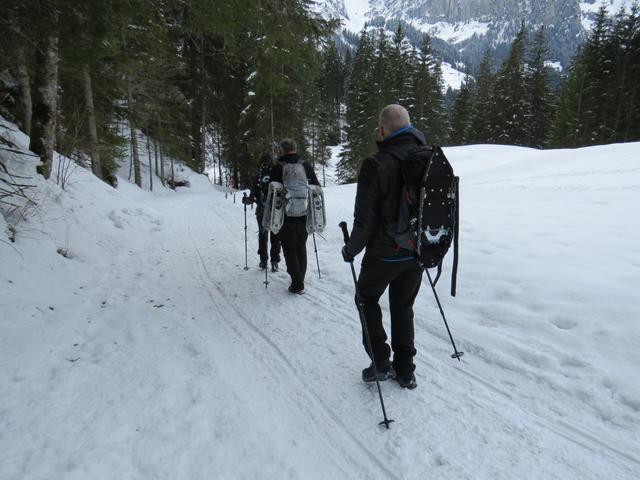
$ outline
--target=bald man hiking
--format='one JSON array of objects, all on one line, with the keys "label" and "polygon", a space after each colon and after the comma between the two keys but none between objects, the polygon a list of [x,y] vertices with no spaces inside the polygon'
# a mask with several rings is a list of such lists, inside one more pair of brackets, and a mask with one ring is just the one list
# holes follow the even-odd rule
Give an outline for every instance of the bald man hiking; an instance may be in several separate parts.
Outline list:
[{"label": "bald man hiking", "polygon": [[[344,261],[351,262],[364,248],[364,254],[357,286],[371,343],[370,352],[363,331],[363,344],[373,364],[362,371],[362,381],[371,382],[378,381],[395,378],[402,387],[412,389],[416,387],[414,357],[416,353],[414,342],[413,304],[420,288],[423,271],[416,257],[406,250],[399,249],[391,233],[398,221],[399,205],[402,187],[402,178],[400,170],[400,159],[404,159],[413,148],[427,144],[424,135],[410,124],[409,114],[403,106],[392,104],[384,108],[379,115],[377,134],[378,153],[364,160],[358,177],[353,228],[348,242],[342,250]],[[379,299],[388,287],[391,322],[391,349],[387,342],[387,336],[383,324]]]}]

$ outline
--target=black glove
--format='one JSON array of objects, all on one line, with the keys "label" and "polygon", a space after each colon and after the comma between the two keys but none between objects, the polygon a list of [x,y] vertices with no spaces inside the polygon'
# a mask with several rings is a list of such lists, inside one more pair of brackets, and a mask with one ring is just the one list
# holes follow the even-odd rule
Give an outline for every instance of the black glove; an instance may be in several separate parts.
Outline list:
[{"label": "black glove", "polygon": [[348,245],[343,246],[343,247],[341,251],[343,258],[345,262],[350,263],[354,261],[354,255],[352,255],[348,248]]}]

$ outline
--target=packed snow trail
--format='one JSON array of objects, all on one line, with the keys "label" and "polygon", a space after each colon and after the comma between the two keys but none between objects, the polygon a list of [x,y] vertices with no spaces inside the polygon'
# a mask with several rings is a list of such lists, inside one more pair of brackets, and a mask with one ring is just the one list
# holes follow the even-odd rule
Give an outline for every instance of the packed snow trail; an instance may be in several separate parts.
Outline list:
[{"label": "packed snow trail", "polygon": [[[634,323],[635,271],[640,262],[635,225],[619,225],[614,213],[638,200],[638,173],[628,165],[640,146],[608,146],[608,154],[617,161],[599,173],[592,163],[572,165],[561,152],[539,153],[524,149],[494,147],[447,150],[463,176],[461,267],[458,299],[442,298],[458,347],[466,352],[460,363],[449,358],[451,346],[430,291],[423,287],[416,304],[417,390],[406,391],[392,381],[381,384],[389,417],[395,420],[388,431],[377,426],[382,417],[375,386],[362,384],[359,372],[369,363],[362,349],[351,273],[339,254],[342,239],[337,222],[350,219],[355,191],[354,185],[327,188],[329,227],[318,244],[323,279],[318,279],[310,244],[306,295],[289,295],[286,269],[270,276],[267,290],[258,263],[255,215],[248,209],[250,271],[244,271],[244,208],[193,174],[192,189],[151,195],[123,182],[117,193],[83,172],[67,194],[50,187],[40,220],[22,226],[17,244],[25,259],[2,249],[0,323],[0,478],[5,479],[164,479],[322,479],[326,478],[371,479],[635,479],[640,468],[640,397],[634,377],[638,361],[638,326]],[[616,251],[600,251],[605,261],[595,269],[608,283],[577,276],[578,265],[599,249],[601,238],[579,240],[591,230],[592,220],[609,232],[616,225]],[[555,246],[546,248],[547,258],[536,254],[540,224]],[[67,235],[72,256],[64,258],[54,252]],[[554,175],[564,167],[575,176]],[[444,293],[449,278],[443,277],[439,287]]]}]

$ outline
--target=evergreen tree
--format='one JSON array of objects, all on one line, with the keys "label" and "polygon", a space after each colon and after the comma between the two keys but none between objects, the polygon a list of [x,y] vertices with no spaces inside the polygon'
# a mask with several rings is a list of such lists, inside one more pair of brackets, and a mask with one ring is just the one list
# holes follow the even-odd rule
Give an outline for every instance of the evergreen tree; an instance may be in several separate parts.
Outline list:
[{"label": "evergreen tree", "polygon": [[588,40],[574,60],[569,77],[562,89],[557,117],[553,127],[552,146],[580,146],[606,143],[617,141],[631,141],[640,139],[640,115],[637,108],[640,91],[637,82],[629,81],[640,73],[640,21],[638,17],[638,9],[635,5],[628,14],[622,10],[613,21],[609,18],[605,7],[600,8],[594,27]]},{"label": "evergreen tree", "polygon": [[523,22],[519,31],[511,45],[511,50],[509,56],[500,69],[496,77],[494,95],[495,93],[495,114],[496,142],[501,144],[520,145],[527,145],[527,113],[529,109],[526,94],[525,59],[525,50],[526,30]]},{"label": "evergreen tree", "polygon": [[391,101],[391,73],[389,62],[389,58],[391,54],[391,47],[385,30],[382,26],[378,32],[376,49],[372,72],[370,79],[370,89],[373,94],[371,98],[373,105],[374,103],[373,111],[378,112]]},{"label": "evergreen tree", "polygon": [[582,96],[583,102],[582,119],[582,130],[580,134],[582,144],[589,145],[600,143],[604,138],[608,137],[608,122],[605,115],[609,98],[609,83],[612,77],[612,65],[608,53],[608,44],[611,39],[612,23],[608,15],[606,7],[601,6],[591,34],[584,48],[584,55],[580,61],[584,61],[586,80]]},{"label": "evergreen tree", "polygon": [[609,95],[610,101],[610,116],[614,119],[612,131],[606,141],[630,141],[640,139],[640,85],[632,79],[640,79],[640,11],[637,2],[632,7],[628,15],[622,12],[613,31],[612,38],[615,48],[615,80],[612,85],[612,89]]},{"label": "evergreen tree", "polygon": [[410,45],[400,24],[399,23],[392,39],[390,48],[388,49],[386,62],[387,78],[385,90],[381,92],[389,103],[405,104],[408,96],[408,85],[411,77],[410,72],[411,65],[409,61],[410,59]]},{"label": "evergreen tree", "polygon": [[415,104],[409,109],[412,116],[413,124],[419,129],[424,131],[431,143],[443,143],[446,137],[447,127],[446,111],[444,101],[442,73],[440,63],[435,57],[431,44],[431,40],[428,34],[423,34],[421,48],[416,60],[413,83]]},{"label": "evergreen tree", "polygon": [[340,143],[341,115],[341,106],[344,98],[344,87],[346,78],[346,68],[342,59],[334,42],[330,41],[322,53],[322,70],[319,78],[318,85],[322,97],[323,109],[325,113],[324,120],[327,124],[328,132],[328,141],[333,145]]},{"label": "evergreen tree", "polygon": [[550,123],[549,119],[553,117],[553,108],[549,83],[549,69],[544,62],[548,51],[543,27],[536,34],[527,66],[527,104],[529,109],[527,117],[527,146],[541,148],[547,144],[550,130]]},{"label": "evergreen tree", "polygon": [[490,51],[487,49],[475,75],[475,88],[473,94],[473,102],[470,121],[469,137],[468,139],[469,143],[495,143],[495,99],[493,90],[495,80],[492,71],[492,57]]},{"label": "evergreen tree", "polygon": [[448,143],[452,145],[464,145],[469,142],[470,126],[473,102],[472,95],[473,81],[467,72],[467,74],[454,103],[452,114],[451,127]]},{"label": "evergreen tree", "polygon": [[553,126],[550,145],[554,147],[576,147],[582,145],[581,134],[583,130],[583,119],[582,112],[583,94],[586,81],[586,73],[584,63],[578,58],[573,61],[570,71],[569,77],[562,87],[558,109]]},{"label": "evergreen tree", "polygon": [[373,40],[365,27],[361,33],[359,41],[353,60],[353,65],[350,77],[347,101],[346,126],[347,144],[342,153],[341,159],[337,166],[337,174],[340,181],[347,182],[355,179],[361,162],[374,151],[374,131],[378,106],[376,96],[378,92],[374,88],[373,71],[371,67],[374,63],[376,56]]}]

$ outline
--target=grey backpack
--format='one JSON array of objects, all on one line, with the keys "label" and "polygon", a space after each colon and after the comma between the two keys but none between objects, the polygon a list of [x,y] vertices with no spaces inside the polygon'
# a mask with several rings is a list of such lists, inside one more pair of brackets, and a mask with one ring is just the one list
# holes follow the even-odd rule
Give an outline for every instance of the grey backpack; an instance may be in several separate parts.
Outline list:
[{"label": "grey backpack", "polygon": [[285,193],[285,199],[284,212],[286,217],[302,217],[307,215],[309,188],[308,180],[304,166],[303,161],[299,160],[296,164],[286,163],[283,166],[283,182]]}]

